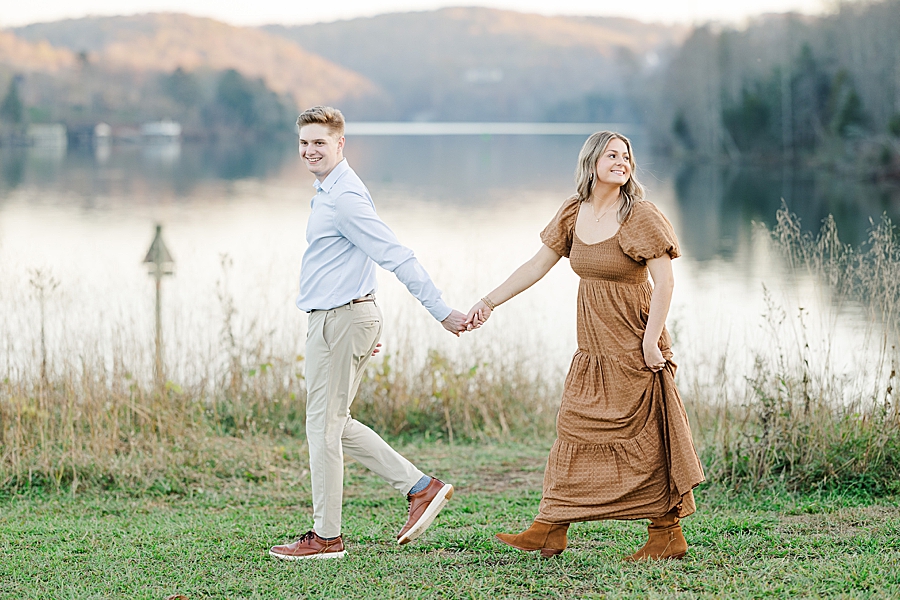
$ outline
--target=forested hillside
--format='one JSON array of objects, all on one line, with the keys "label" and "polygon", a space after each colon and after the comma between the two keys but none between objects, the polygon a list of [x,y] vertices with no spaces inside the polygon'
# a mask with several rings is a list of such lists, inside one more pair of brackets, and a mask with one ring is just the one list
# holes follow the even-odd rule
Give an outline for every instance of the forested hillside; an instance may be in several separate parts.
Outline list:
[{"label": "forested hillside", "polygon": [[33,44],[9,32],[0,31],[0,62],[5,62],[7,69],[11,68],[25,72],[54,72],[75,66],[77,62],[76,54],[67,49],[55,47],[44,40]]},{"label": "forested hillside", "polygon": [[31,42],[46,42],[56,47],[87,53],[89,60],[122,70],[171,72],[178,68],[188,71],[200,69],[222,70],[235,69],[247,78],[262,78],[268,87],[279,94],[290,94],[299,104],[373,94],[376,90],[372,83],[354,73],[282,39],[255,28],[236,27],[210,19],[177,14],[149,14],[139,16],[83,19],[27,26],[13,30],[16,36]]},{"label": "forested hillside", "polygon": [[189,137],[205,138],[291,129],[292,116],[299,108],[319,103],[336,103],[354,120],[521,120],[642,122],[642,105],[634,101],[646,80],[656,74],[687,33],[686,28],[647,24],[624,19],[550,17],[487,9],[463,8],[389,15],[301,27],[242,28],[188,15],[164,14],[79,19],[30,25],[0,33],[0,91],[22,110],[9,110],[5,124],[64,122],[71,128],[86,128],[99,121],[132,126],[148,120],[171,118],[182,122]]},{"label": "forested hillside", "polygon": [[658,130],[669,133],[673,146],[706,155],[790,157],[841,153],[845,150],[861,152],[865,159],[883,163],[888,168],[900,152],[900,0],[888,0],[872,3],[842,3],[837,14],[821,17],[801,17],[793,14],[761,17],[744,30],[704,27],[695,30],[684,44],[667,71],[653,122]]},{"label": "forested hillside", "polygon": [[273,130],[291,131],[291,123],[298,107],[316,103],[338,103],[361,98],[377,101],[380,91],[371,81],[277,36],[255,28],[234,27],[213,20],[173,14],[154,14],[128,17],[89,18],[32,25],[0,33],[0,85],[15,76],[21,102],[25,105],[24,118],[32,122],[63,121],[71,127],[85,127],[100,121],[134,125],[148,120],[171,118],[182,121],[189,136],[209,137],[230,132],[247,134]]},{"label": "forested hillside", "polygon": [[833,157],[847,149],[894,172],[900,153],[900,0],[844,4],[828,16],[767,15],[740,29],[712,24],[692,29],[613,18],[549,17],[482,8],[453,8],[300,26],[235,27],[208,19],[172,14],[76,19],[0,31],[0,126],[8,128],[26,123],[61,122],[80,128],[100,121],[132,126],[151,119],[171,118],[183,122],[187,136],[202,138],[292,130],[293,117],[300,108],[319,103],[337,103],[352,120],[576,121],[641,123],[651,127],[655,139],[675,151],[705,156],[746,157]]},{"label": "forested hillside", "polygon": [[667,26],[617,18],[549,17],[482,8],[450,8],[436,11],[394,14],[321,24],[292,27],[274,25],[265,28],[370,79],[387,93],[390,103],[373,107],[360,107],[359,116],[368,119],[431,120],[641,121],[640,107],[632,101],[637,81],[657,71],[689,32],[682,26]]}]

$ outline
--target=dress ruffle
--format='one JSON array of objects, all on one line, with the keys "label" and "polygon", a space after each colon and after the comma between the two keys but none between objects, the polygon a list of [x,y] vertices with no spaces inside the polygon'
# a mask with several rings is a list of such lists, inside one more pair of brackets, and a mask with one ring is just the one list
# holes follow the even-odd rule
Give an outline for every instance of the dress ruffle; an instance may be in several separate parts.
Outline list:
[{"label": "dress ruffle", "polygon": [[[647,369],[644,377],[648,382],[645,392],[631,407],[613,404],[614,410],[591,420],[571,408],[578,405],[583,389],[567,389],[560,410],[558,425],[559,436],[551,450],[545,473],[543,496],[538,520],[552,524],[605,519],[636,519],[662,515],[677,507],[680,518],[696,511],[692,489],[704,480],[702,469],[693,447],[690,430],[682,402],[674,384],[675,364],[670,360],[666,368],[656,374]],[[571,364],[570,379],[601,381],[610,379],[621,380],[620,369],[630,370],[634,367],[619,357],[607,360],[579,352]],[[594,377],[576,375],[586,367],[594,371]],[[608,386],[617,387],[615,381],[608,381]]]}]

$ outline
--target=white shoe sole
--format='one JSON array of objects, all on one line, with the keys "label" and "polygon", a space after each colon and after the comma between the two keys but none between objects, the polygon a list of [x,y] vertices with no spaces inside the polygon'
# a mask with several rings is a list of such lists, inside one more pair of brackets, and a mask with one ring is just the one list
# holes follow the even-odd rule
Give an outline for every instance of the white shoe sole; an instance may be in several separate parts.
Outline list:
[{"label": "white shoe sole", "polygon": [[440,490],[419,519],[397,542],[401,545],[405,544],[416,539],[424,533],[444,507],[446,506],[454,491],[453,486],[449,484],[445,484]]},{"label": "white shoe sole", "polygon": [[297,556],[287,555],[274,552],[270,550],[268,555],[279,559],[292,561],[296,560],[317,559],[323,559],[344,558],[346,551],[323,553],[309,555]]}]

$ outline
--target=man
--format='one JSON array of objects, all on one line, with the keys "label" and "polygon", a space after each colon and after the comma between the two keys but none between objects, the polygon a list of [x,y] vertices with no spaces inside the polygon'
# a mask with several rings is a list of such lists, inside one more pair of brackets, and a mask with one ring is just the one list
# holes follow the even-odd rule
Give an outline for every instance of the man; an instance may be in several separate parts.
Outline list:
[{"label": "man", "polygon": [[306,234],[308,246],[302,261],[297,307],[309,314],[306,356],[307,409],[306,430],[309,450],[312,487],[314,528],[292,544],[271,547],[270,554],[280,559],[337,558],[345,555],[341,532],[343,451],[383,478],[409,499],[409,518],[397,537],[401,545],[420,537],[454,493],[452,486],[422,473],[369,428],[350,417],[349,409],[371,355],[376,352],[382,329],[382,314],[375,300],[376,263],[394,274],[444,328],[457,336],[466,329],[466,316],[448,306],[411,250],[401,245],[392,231],[379,219],[367,188],[343,158],[344,118],[335,108],[317,106],[304,111],[298,118],[300,155],[309,170],[317,177]]}]

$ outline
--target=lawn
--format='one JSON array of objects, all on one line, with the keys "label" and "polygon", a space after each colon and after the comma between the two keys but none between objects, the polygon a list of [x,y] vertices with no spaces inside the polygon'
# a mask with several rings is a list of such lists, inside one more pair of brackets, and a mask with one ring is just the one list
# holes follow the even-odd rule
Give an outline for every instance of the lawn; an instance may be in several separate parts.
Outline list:
[{"label": "lawn", "polygon": [[345,484],[344,537],[348,552],[344,560],[281,562],[267,556],[269,546],[291,540],[311,527],[309,481],[304,465],[274,471],[264,481],[208,480],[176,495],[87,490],[76,495],[30,493],[0,498],[0,598],[163,598],[179,594],[187,598],[431,598],[751,598],[770,597],[900,598],[900,504],[894,499],[874,499],[844,495],[792,495],[785,492],[732,492],[709,484],[697,490],[698,513],[683,522],[691,548],[685,560],[629,564],[620,560],[644,543],[645,522],[600,522],[575,524],[570,530],[570,547],[561,555],[551,560],[509,549],[492,539],[493,533],[526,528],[537,509],[547,441],[525,444],[449,446],[422,442],[400,448],[423,469],[455,484],[457,493],[431,529],[416,542],[400,547],[394,537],[405,520],[406,501],[356,463],[348,463]]}]

